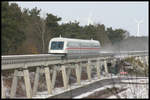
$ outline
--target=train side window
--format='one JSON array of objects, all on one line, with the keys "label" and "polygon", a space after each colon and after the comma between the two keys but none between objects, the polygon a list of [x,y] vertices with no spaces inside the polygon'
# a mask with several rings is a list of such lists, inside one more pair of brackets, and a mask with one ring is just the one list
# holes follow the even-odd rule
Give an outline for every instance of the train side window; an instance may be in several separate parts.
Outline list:
[{"label": "train side window", "polygon": [[73,43],[72,45],[72,42],[68,42],[67,45],[67,47],[72,47]]},{"label": "train side window", "polygon": [[67,47],[70,47],[70,43],[68,41],[67,43]]},{"label": "train side window", "polygon": [[67,45],[67,47],[79,47],[79,43],[73,42],[69,42]]},{"label": "train side window", "polygon": [[99,47],[99,45],[97,44],[93,44],[93,47]]},{"label": "train side window", "polygon": [[64,45],[64,42],[53,41],[51,44],[51,49],[54,50],[62,50]]},{"label": "train side window", "polygon": [[81,47],[90,47],[90,43],[81,43]]}]

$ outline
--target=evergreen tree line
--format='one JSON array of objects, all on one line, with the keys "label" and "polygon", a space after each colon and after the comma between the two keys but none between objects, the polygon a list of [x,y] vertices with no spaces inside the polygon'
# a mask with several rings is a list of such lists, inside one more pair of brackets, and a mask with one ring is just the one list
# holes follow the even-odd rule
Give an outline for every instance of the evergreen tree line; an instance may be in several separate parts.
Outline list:
[{"label": "evergreen tree line", "polygon": [[76,21],[65,23],[59,24],[58,22],[62,20],[62,18],[49,13],[46,14],[45,18],[41,17],[40,14],[41,10],[36,7],[30,10],[26,8],[22,9],[15,3],[2,2],[1,17],[2,23],[1,21],[2,32],[1,47],[1,51],[2,55],[17,54],[36,54],[47,53],[48,51],[48,47],[50,39],[54,37],[59,37],[60,34],[63,37],[69,38],[88,39],[92,39],[100,41],[101,45],[104,46],[107,44],[114,44],[123,40],[126,36],[127,31],[123,29],[112,29],[112,27],[108,28],[103,24],[98,24],[81,26],[79,25],[80,23]]}]

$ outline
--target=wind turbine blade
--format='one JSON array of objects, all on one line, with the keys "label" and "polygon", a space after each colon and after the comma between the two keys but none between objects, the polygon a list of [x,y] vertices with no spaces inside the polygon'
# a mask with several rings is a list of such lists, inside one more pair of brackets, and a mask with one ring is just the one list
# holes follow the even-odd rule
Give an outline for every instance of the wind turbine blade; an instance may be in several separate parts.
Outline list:
[{"label": "wind turbine blade", "polygon": [[137,19],[134,19],[135,22],[139,24],[142,23],[143,23],[143,19],[138,21]]},{"label": "wind turbine blade", "polygon": [[134,19],[135,22],[138,23],[137,19]]},{"label": "wind turbine blade", "polygon": [[140,20],[139,23],[143,23],[143,20]]}]

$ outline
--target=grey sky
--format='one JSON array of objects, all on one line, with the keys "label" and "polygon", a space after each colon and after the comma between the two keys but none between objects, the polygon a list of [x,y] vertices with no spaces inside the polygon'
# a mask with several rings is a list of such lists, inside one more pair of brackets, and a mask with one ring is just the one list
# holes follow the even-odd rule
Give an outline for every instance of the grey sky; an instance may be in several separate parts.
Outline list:
[{"label": "grey sky", "polygon": [[133,35],[136,35],[137,29],[137,25],[134,20],[135,18],[138,20],[143,20],[143,22],[144,23],[140,24],[140,35],[148,36],[148,2],[15,2],[22,8],[27,8],[31,9],[35,7],[42,10],[41,13],[42,16],[47,13],[51,13],[58,16],[62,18],[62,22],[66,23],[66,22],[70,21],[74,21],[76,20],[80,22],[80,25],[87,25],[88,21],[88,19],[91,15],[91,20],[95,23],[99,23],[103,24],[107,27],[112,27],[113,29],[120,28],[124,29],[130,32],[132,36]]}]

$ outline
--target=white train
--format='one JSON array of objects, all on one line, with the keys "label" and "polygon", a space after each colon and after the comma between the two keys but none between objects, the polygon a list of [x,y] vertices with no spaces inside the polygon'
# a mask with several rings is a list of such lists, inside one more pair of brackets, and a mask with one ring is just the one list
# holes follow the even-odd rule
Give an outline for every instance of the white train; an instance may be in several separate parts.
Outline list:
[{"label": "white train", "polygon": [[69,38],[57,37],[59,38],[54,38],[50,40],[48,49],[48,53],[55,54],[64,54],[68,56],[79,56],[77,57],[81,56],[79,57],[84,56],[94,56],[99,54],[100,48],[101,46],[99,41],[94,40],[90,40],[74,39]]}]

